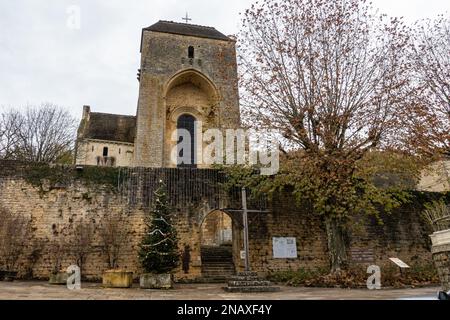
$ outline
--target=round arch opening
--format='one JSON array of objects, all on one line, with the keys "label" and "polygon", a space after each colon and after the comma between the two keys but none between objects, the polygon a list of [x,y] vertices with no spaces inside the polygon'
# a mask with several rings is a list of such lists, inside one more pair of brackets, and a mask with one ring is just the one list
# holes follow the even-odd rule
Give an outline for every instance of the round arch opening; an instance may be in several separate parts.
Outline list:
[{"label": "round arch opening", "polygon": [[[216,128],[220,122],[220,109],[217,107],[219,102],[218,91],[213,82],[199,71],[192,69],[188,69],[175,74],[166,84],[164,90],[164,100],[167,117],[166,118],[164,132],[164,146],[163,150],[164,156],[164,165],[168,167],[180,167],[178,159],[180,159],[179,155],[174,158],[174,152],[178,151],[177,141],[179,137],[173,137],[178,134],[176,132],[180,127],[178,120],[186,115],[190,115],[195,117],[197,123],[203,123],[195,129],[194,140],[197,145],[192,156],[196,159],[201,159],[201,148],[199,148],[201,141],[197,141],[197,137],[201,137],[200,132],[201,128],[206,127]],[[196,166],[192,164],[187,166],[206,167],[203,164],[199,164],[195,161]]]},{"label": "round arch opening", "polygon": [[177,135],[178,139],[177,144],[177,156],[178,154],[177,165],[179,167],[184,167],[197,168],[197,141],[196,124],[197,120],[192,114],[184,113],[178,117],[177,122]]},{"label": "round arch opening", "polygon": [[174,88],[189,84],[194,86],[206,94],[211,104],[215,104],[219,98],[218,90],[211,80],[203,74],[198,71],[194,69],[189,69],[180,72],[174,75],[167,83],[164,96],[167,97]]},{"label": "round arch opening", "polygon": [[226,213],[222,211],[213,211],[205,217],[202,223],[201,228],[201,246],[231,246],[233,239],[233,222],[231,217]]},{"label": "round arch opening", "polygon": [[236,227],[233,223],[233,219],[226,213],[222,211],[213,211],[205,217],[200,227],[201,257],[202,273],[202,277],[207,280],[209,279],[213,282],[221,282],[225,281],[231,276],[235,274],[236,268],[236,240],[234,236]]}]

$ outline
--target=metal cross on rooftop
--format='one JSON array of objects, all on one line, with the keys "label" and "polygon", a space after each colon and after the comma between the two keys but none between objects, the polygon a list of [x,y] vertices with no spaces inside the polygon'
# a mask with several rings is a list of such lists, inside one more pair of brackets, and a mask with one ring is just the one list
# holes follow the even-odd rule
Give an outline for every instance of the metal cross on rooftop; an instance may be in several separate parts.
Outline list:
[{"label": "metal cross on rooftop", "polygon": [[186,21],[186,23],[190,23],[188,22],[192,20],[193,19],[189,18],[187,11],[186,13],[186,17],[185,17],[181,19]]}]

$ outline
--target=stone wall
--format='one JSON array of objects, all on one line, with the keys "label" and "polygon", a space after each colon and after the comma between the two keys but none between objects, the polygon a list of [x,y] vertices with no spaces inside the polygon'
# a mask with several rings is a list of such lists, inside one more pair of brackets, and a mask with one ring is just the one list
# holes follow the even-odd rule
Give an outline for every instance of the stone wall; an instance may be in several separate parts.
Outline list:
[{"label": "stone wall", "polygon": [[[292,205],[292,199],[287,194],[274,198],[270,206],[271,213],[265,214],[252,214],[249,223],[252,235],[250,242],[252,247],[251,254],[252,265],[260,271],[268,272],[285,270],[290,268],[295,270],[300,267],[307,268],[328,268],[327,238],[325,228],[320,217],[312,215],[307,206],[297,207]],[[366,216],[359,216],[347,226],[348,230],[347,242],[349,263],[353,265],[359,265],[368,266],[374,264],[381,266],[393,264],[389,261],[389,257],[397,257],[411,265],[430,265],[432,261],[430,251],[431,243],[428,235],[433,232],[424,222],[420,216],[421,206],[416,203],[412,203],[396,210],[390,214],[381,214],[382,223],[374,217]],[[297,242],[298,259],[273,259],[272,237],[295,237]]]},{"label": "stone wall", "polygon": [[[108,269],[107,260],[103,251],[99,235],[99,227],[106,216],[116,213],[125,214],[129,237],[125,243],[118,263],[120,268],[132,271],[137,275],[141,272],[137,257],[138,246],[144,231],[144,210],[139,206],[130,206],[128,200],[111,185],[90,183],[80,179],[69,179],[67,183],[57,183],[43,179],[37,184],[23,174],[19,174],[14,165],[0,162],[0,206],[14,212],[30,217],[33,230],[27,242],[25,257],[21,260],[20,269],[22,276],[32,269],[34,278],[47,278],[52,271],[55,253],[50,250],[43,250],[38,256],[34,265],[29,264],[36,242],[50,244],[60,239],[65,239],[67,248],[71,247],[71,237],[77,221],[89,219],[94,222],[96,229],[91,252],[87,258],[83,273],[87,278],[100,278],[103,271]],[[262,273],[291,269],[324,267],[328,266],[327,242],[324,227],[320,217],[312,215],[307,206],[297,207],[292,204],[293,200],[288,194],[276,197],[268,204],[268,212],[249,213],[250,241],[250,260],[253,268]],[[384,265],[390,263],[388,257],[398,257],[411,265],[432,262],[428,235],[432,232],[425,227],[420,218],[420,206],[413,204],[404,207],[389,215],[382,215],[383,225],[373,218],[362,217],[350,226],[348,242],[350,260],[352,264],[368,265],[373,264]],[[188,244],[190,248],[190,266],[188,275],[181,271],[181,265],[177,273],[177,278],[195,279],[201,276],[201,229],[206,217],[221,208],[231,208],[225,204],[213,206],[206,199],[198,198],[188,205],[180,206],[174,210],[174,217],[179,236],[180,252]],[[296,237],[298,257],[294,259],[275,259],[273,256],[272,237]],[[242,270],[243,262],[239,253],[243,249],[241,217],[239,213],[227,212],[232,218],[234,262],[237,268]],[[76,262],[68,251],[64,256],[62,265],[63,269]],[[180,181],[181,186],[187,186],[186,181]],[[107,169],[94,168],[100,172]]]},{"label": "stone wall", "polygon": [[437,248],[433,248],[433,259],[438,272],[442,287],[442,291],[448,292],[450,289],[450,245],[444,245]]}]

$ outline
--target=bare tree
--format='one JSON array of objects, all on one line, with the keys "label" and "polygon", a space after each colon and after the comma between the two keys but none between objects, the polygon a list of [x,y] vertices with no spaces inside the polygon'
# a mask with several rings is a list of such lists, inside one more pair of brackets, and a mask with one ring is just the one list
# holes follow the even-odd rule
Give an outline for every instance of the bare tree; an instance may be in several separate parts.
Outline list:
[{"label": "bare tree", "polygon": [[108,265],[110,269],[116,269],[118,266],[118,261],[122,250],[124,245],[129,238],[129,234],[128,223],[126,215],[119,213],[111,213],[109,214],[105,214],[101,223],[101,226],[99,231],[101,240],[101,245],[103,252],[107,258]]},{"label": "bare tree", "polygon": [[24,252],[26,240],[29,238],[30,222],[28,218],[19,214],[15,214],[10,211],[0,207],[0,266],[7,271],[16,271],[18,261],[22,256]]},{"label": "bare tree", "polygon": [[56,238],[47,246],[47,250],[52,264],[52,274],[59,274],[62,270],[62,264],[68,253],[70,244],[64,239],[64,235],[58,234]]},{"label": "bare tree", "polygon": [[17,146],[18,142],[19,133],[21,125],[22,118],[20,114],[17,110],[11,110],[0,113],[0,158],[8,160],[14,159],[14,152]]},{"label": "bare tree", "polygon": [[357,176],[358,167],[365,156],[373,150],[394,148],[409,152],[414,145],[408,138],[408,130],[403,129],[401,116],[413,108],[412,97],[415,90],[408,75],[409,66],[404,54],[409,45],[410,33],[408,28],[398,19],[376,14],[374,9],[365,0],[284,0],[265,0],[245,12],[239,45],[240,57],[241,82],[243,90],[243,115],[248,125],[257,128],[279,129],[290,149],[280,175],[275,180],[294,185],[296,189],[295,194],[312,201],[314,213],[322,216],[325,222],[328,238],[328,246],[332,271],[338,271],[347,265],[345,227],[351,215],[362,210],[375,212],[375,204],[390,199],[374,187],[370,181]]},{"label": "bare tree", "polygon": [[94,226],[92,220],[80,220],[75,224],[72,243],[71,244],[71,249],[72,253],[76,260],[77,265],[80,267],[81,271],[83,271],[83,267],[85,264],[87,257],[92,251],[92,245],[94,234]]},{"label": "bare tree", "polygon": [[25,275],[26,279],[33,279],[34,275],[33,276],[34,268],[37,263],[42,257],[44,252],[47,245],[48,239],[46,238],[38,238],[34,236],[29,240],[30,246],[29,244],[29,249],[27,255],[27,263],[25,269]]},{"label": "bare tree", "polygon": [[3,133],[0,137],[0,145],[4,150],[0,155],[4,157],[12,158],[17,160],[39,162],[56,162],[62,157],[66,156],[68,152],[72,152],[75,139],[76,127],[76,120],[71,116],[69,112],[55,105],[47,103],[37,107],[29,106],[22,111],[12,109],[2,115],[2,120],[3,126],[0,124],[0,129]]},{"label": "bare tree", "polygon": [[435,20],[426,20],[418,22],[415,27],[414,40],[412,47],[411,61],[414,67],[412,69],[412,77],[417,81],[416,84],[420,93],[416,102],[416,108],[408,119],[413,125],[415,137],[426,137],[421,140],[428,143],[423,145],[423,149],[432,155],[437,147],[445,152],[450,152],[450,48],[450,17],[444,17],[442,16]]}]

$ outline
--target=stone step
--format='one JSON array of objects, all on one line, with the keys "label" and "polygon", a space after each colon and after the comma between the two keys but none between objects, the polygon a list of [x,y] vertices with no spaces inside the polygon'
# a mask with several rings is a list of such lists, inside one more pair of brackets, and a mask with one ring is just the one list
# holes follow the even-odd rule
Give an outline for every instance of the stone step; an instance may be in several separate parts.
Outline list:
[{"label": "stone step", "polygon": [[272,285],[270,281],[264,280],[257,276],[257,272],[249,271],[245,272],[239,272],[237,275],[230,277],[227,287],[223,288],[226,292],[243,293],[248,293],[252,292],[256,293],[261,292],[275,292],[280,291],[280,288]]},{"label": "stone step", "polygon": [[241,276],[235,275],[229,279],[232,281],[258,281],[261,279],[257,276]]},{"label": "stone step", "polygon": [[234,265],[231,261],[227,262],[220,262],[216,261],[218,262],[202,262],[202,266],[234,266]]},{"label": "stone step", "polygon": [[219,255],[228,256],[232,256],[232,252],[222,251],[201,251],[202,256],[203,255],[210,256],[217,256],[215,255],[221,256]]},{"label": "stone step", "polygon": [[224,276],[202,276],[202,282],[209,283],[222,283],[226,284],[229,278]]},{"label": "stone step", "polygon": [[215,259],[224,258],[231,259],[232,257],[231,253],[230,255],[219,255],[207,254],[203,254],[201,255],[203,259]]},{"label": "stone step", "polygon": [[228,282],[232,274],[216,274],[206,273],[201,275],[203,276],[201,277],[206,278],[218,278],[226,281],[223,282]]},{"label": "stone step", "polygon": [[232,249],[230,248],[224,248],[219,247],[215,248],[202,248],[201,251],[203,253],[232,253]]},{"label": "stone step", "polygon": [[234,274],[230,273],[229,274],[223,273],[202,273],[202,277],[213,278],[219,278],[227,280],[225,282],[229,281],[230,277]]},{"label": "stone step", "polygon": [[234,275],[235,273],[235,269],[233,268],[202,268],[202,271],[205,272],[211,271],[216,272],[233,272]]},{"label": "stone step", "polygon": [[234,275],[234,272],[228,271],[230,272],[224,272],[222,271],[218,272],[209,271],[205,272],[202,272],[202,276],[225,276],[230,277]]},{"label": "stone step", "polygon": [[243,281],[230,280],[228,283],[228,286],[231,287],[242,287],[240,286],[247,287],[268,286],[272,285],[270,281],[262,280]]},{"label": "stone step", "polygon": [[202,249],[223,249],[232,250],[232,245],[205,245],[200,248]]},{"label": "stone step", "polygon": [[234,270],[234,265],[232,264],[202,264],[202,268],[233,268]]},{"label": "stone step", "polygon": [[234,274],[234,272],[230,271],[225,271],[227,272],[221,271],[204,271],[203,273],[202,271],[202,276],[223,276],[232,277]]},{"label": "stone step", "polygon": [[203,283],[226,283],[228,281],[228,277],[210,276],[202,276],[201,280],[199,280]]},{"label": "stone step", "polygon": [[202,271],[234,271],[234,268],[232,267],[225,268],[223,267],[218,267],[212,268],[208,267],[204,267],[203,266]]},{"label": "stone step", "polygon": [[235,275],[235,267],[233,261],[232,248],[231,246],[227,247],[201,247],[202,273],[202,278],[205,282],[216,283],[226,283],[231,277]]},{"label": "stone step", "polygon": [[238,276],[249,277],[247,276],[256,277],[258,276],[257,272],[253,271],[242,271],[244,272],[240,272],[236,275]]},{"label": "stone step", "polygon": [[276,292],[280,291],[280,287],[268,286],[238,286],[236,287],[230,286],[222,288],[227,292],[234,293],[249,293],[270,292]]},{"label": "stone step", "polygon": [[231,273],[235,274],[235,272],[234,268],[202,268],[202,272],[228,272],[226,273],[233,272]]}]

